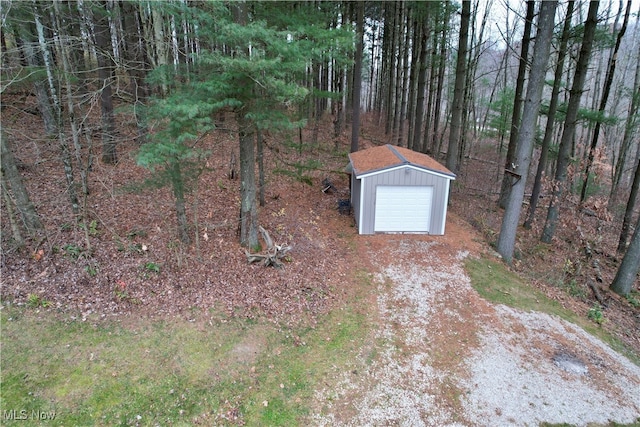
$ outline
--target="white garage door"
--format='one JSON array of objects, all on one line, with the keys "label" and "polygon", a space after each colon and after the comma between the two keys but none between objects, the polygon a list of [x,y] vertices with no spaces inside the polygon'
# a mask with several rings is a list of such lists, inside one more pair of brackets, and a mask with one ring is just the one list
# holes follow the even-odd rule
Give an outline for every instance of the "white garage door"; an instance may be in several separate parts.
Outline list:
[{"label": "white garage door", "polygon": [[374,229],[375,232],[428,232],[430,222],[433,187],[429,186],[377,186],[376,191]]}]

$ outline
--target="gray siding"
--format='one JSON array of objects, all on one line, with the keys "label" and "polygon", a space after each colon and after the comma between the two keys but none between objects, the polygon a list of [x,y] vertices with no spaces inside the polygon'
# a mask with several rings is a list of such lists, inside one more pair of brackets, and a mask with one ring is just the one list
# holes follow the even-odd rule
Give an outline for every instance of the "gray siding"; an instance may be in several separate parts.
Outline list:
[{"label": "gray siding", "polygon": [[361,190],[362,180],[356,178],[355,173],[351,173],[351,205],[353,210],[354,218],[359,230],[360,230],[360,223],[359,219],[360,211],[360,204]]},{"label": "gray siding", "polygon": [[[353,188],[353,193],[362,194],[363,199],[362,208],[362,224],[358,224],[360,233],[363,234],[374,234],[376,186],[381,185],[431,186],[433,186],[433,193],[432,208],[430,226],[430,234],[439,234],[443,230],[446,219],[444,213],[444,206],[447,202],[448,198],[449,179],[436,175],[407,167],[396,169],[354,180],[362,185],[362,191],[356,191],[355,185]],[[356,216],[357,221],[361,216]]]}]

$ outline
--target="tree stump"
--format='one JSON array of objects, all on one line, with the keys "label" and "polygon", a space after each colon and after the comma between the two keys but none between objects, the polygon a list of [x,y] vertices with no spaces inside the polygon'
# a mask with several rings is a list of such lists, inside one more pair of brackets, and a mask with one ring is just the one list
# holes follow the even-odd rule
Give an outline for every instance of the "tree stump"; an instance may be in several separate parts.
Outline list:
[{"label": "tree stump", "polygon": [[273,266],[277,268],[282,268],[283,266],[282,260],[286,257],[288,252],[292,249],[292,246],[283,244],[281,245],[275,244],[267,231],[260,225],[259,230],[267,247],[266,252],[260,253],[251,253],[245,249],[245,253],[248,263],[251,264],[255,262],[261,262],[265,266]]}]

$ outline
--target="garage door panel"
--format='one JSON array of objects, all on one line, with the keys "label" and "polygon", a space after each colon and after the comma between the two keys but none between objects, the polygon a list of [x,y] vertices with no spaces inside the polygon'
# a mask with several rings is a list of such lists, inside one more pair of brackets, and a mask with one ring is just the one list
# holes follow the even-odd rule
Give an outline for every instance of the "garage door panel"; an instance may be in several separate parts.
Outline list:
[{"label": "garage door panel", "polygon": [[376,187],[374,230],[376,232],[429,232],[432,199],[433,195],[433,187],[429,186],[400,186],[386,185]]}]

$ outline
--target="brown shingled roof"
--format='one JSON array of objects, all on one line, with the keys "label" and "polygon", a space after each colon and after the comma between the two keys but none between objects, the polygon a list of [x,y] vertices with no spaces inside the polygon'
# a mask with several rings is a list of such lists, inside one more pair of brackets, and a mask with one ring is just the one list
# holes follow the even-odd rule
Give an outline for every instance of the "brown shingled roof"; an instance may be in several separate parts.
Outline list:
[{"label": "brown shingled roof", "polygon": [[417,167],[455,177],[453,173],[428,155],[405,148],[387,144],[375,147],[348,154],[356,175],[356,176],[375,171],[382,170],[405,164],[410,164]]}]

